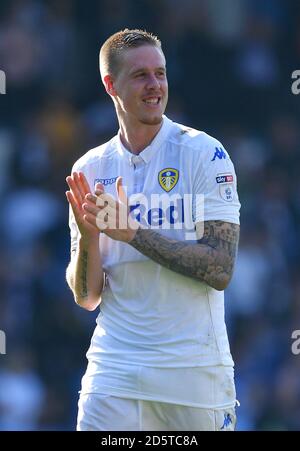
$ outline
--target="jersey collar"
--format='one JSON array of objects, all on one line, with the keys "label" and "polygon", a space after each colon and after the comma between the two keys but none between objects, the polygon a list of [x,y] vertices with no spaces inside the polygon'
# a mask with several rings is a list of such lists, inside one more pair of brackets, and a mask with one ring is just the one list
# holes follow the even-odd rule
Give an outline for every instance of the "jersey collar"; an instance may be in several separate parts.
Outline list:
[{"label": "jersey collar", "polygon": [[[142,151],[138,155],[139,159],[143,160],[145,163],[149,163],[151,159],[158,150],[162,147],[163,143],[167,136],[173,124],[172,120],[163,115],[163,122],[161,127],[159,131],[155,137],[152,141],[149,146],[148,146]],[[130,164],[134,164],[133,163],[137,156],[136,154],[132,154],[131,152],[127,150],[121,141],[120,136],[120,130],[117,136],[117,149],[119,154],[124,157],[128,158]]]}]

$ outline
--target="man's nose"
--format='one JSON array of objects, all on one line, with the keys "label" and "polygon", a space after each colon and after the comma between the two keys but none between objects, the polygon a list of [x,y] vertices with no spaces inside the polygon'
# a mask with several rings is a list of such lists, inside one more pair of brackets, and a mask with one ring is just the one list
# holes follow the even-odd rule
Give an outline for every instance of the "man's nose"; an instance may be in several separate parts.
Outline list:
[{"label": "man's nose", "polygon": [[155,74],[149,74],[149,76],[147,82],[147,87],[153,89],[161,88],[160,87],[160,82],[156,76]]}]

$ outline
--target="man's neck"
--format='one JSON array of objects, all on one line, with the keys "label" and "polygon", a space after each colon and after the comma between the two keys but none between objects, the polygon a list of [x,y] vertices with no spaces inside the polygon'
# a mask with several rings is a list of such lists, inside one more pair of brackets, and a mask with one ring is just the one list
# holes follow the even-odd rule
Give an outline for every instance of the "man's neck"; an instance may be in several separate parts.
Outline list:
[{"label": "man's neck", "polygon": [[162,125],[163,121],[159,124],[155,125],[151,125],[141,124],[137,127],[129,127],[121,121],[119,121],[120,129],[120,138],[123,144],[130,152],[134,154],[138,154],[144,150],[153,140],[159,131]]}]

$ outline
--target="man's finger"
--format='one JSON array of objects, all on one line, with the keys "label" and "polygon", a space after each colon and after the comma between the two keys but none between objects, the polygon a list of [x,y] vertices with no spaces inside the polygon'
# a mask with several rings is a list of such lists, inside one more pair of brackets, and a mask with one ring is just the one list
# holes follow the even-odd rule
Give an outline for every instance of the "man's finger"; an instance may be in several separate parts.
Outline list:
[{"label": "man's finger", "polygon": [[73,213],[75,217],[78,216],[79,212],[79,208],[75,198],[74,197],[71,191],[67,191],[66,194],[67,199],[69,203],[71,206]]},{"label": "man's finger", "polygon": [[90,193],[88,194],[86,194],[85,199],[85,201],[91,202],[95,204],[96,206],[97,200],[97,196]]},{"label": "man's finger", "polygon": [[96,207],[95,204],[88,202],[90,203],[84,203],[83,206],[83,210],[86,212],[88,212],[96,216],[98,214],[99,210],[100,209]]},{"label": "man's finger", "polygon": [[89,185],[85,176],[82,172],[79,172],[79,177],[83,187],[85,195],[86,194],[91,193],[91,190]]},{"label": "man's finger", "polygon": [[83,202],[85,195],[84,187],[83,186],[82,182],[78,173],[74,172],[73,176],[74,180],[75,183],[78,190],[80,194],[81,199],[81,203]]},{"label": "man's finger", "polygon": [[77,184],[74,179],[74,175],[72,173],[72,176],[68,176],[66,179],[66,181],[71,191],[73,196],[76,200],[78,204],[82,204],[83,200],[82,196],[77,186]]},{"label": "man's finger", "polygon": [[127,197],[125,191],[123,187],[123,182],[122,177],[118,177],[116,183],[116,188],[118,197],[120,202],[127,205]]},{"label": "man's finger", "polygon": [[95,188],[95,193],[98,195],[104,193],[105,191],[103,184],[99,183],[96,183]]}]

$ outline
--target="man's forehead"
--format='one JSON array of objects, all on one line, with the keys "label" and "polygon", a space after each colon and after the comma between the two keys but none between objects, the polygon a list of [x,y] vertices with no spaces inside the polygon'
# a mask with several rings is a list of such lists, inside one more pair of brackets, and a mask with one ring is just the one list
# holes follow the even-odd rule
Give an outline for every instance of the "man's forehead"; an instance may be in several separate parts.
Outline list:
[{"label": "man's forehead", "polygon": [[122,62],[126,64],[126,69],[131,72],[139,69],[140,68],[158,68],[165,67],[166,62],[162,50],[155,46],[145,45],[137,48],[127,49],[122,52]]}]

